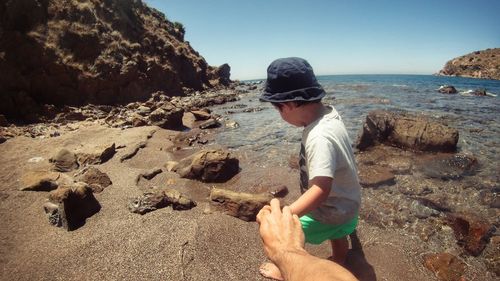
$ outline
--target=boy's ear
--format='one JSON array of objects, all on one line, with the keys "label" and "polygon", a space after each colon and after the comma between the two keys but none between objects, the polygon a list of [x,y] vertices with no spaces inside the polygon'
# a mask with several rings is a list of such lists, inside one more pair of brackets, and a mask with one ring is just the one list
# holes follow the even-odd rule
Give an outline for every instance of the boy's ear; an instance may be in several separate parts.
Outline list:
[{"label": "boy's ear", "polygon": [[286,103],[281,104],[289,110],[293,109],[297,107],[297,104],[294,102],[284,102]]}]

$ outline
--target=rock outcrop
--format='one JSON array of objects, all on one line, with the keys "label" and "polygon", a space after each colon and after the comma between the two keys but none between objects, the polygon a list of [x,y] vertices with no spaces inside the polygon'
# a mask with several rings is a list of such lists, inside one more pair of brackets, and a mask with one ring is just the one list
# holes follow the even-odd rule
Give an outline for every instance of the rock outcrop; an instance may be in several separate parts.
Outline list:
[{"label": "rock outcrop", "polygon": [[377,110],[370,112],[367,116],[363,129],[358,139],[356,146],[359,150],[364,150],[378,143],[382,143],[398,147],[419,151],[434,151],[451,152],[456,150],[459,134],[457,130],[446,125],[431,120],[422,116],[415,116],[408,113]]},{"label": "rock outcrop", "polygon": [[146,100],[154,91],[165,91],[169,96],[182,95],[187,91],[199,90],[228,85],[230,68],[227,64],[217,67],[211,67],[184,39],[184,28],[182,24],[169,22],[163,13],[149,7],[140,0],[101,0],[79,1],[49,0],[18,0],[0,2],[0,93],[0,112],[8,118],[22,118],[29,121],[36,121],[37,114],[45,114],[45,108],[41,104],[65,105],[102,104],[126,103],[132,101]]},{"label": "rock outcrop", "polygon": [[452,59],[446,63],[443,69],[439,71],[438,75],[471,77],[476,78],[494,79],[499,80],[500,78],[500,48],[493,48],[480,51],[476,51],[472,53]]}]

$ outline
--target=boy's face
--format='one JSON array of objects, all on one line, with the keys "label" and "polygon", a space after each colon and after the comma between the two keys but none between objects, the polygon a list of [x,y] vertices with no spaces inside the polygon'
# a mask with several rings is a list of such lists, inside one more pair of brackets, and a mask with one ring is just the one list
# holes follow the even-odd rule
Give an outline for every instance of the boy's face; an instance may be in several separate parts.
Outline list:
[{"label": "boy's face", "polygon": [[292,125],[300,127],[302,125],[299,119],[300,115],[298,114],[297,109],[298,108],[296,104],[292,102],[285,102],[287,103],[274,104],[274,106],[279,112],[283,120]]}]

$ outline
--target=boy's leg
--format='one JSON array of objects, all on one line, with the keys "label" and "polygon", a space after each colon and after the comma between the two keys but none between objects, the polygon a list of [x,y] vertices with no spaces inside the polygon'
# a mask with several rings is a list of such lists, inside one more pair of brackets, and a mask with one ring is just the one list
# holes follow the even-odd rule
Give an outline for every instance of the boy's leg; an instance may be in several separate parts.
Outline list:
[{"label": "boy's leg", "polygon": [[338,239],[333,240],[329,240],[331,241],[332,251],[332,255],[329,259],[343,266],[345,262],[347,255],[349,247],[349,244],[346,236],[343,237]]}]

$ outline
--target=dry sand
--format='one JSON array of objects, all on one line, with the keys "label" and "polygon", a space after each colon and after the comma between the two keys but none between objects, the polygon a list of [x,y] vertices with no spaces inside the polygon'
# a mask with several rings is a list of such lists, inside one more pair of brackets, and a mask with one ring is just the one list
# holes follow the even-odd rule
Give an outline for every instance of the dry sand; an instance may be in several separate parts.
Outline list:
[{"label": "dry sand", "polygon": [[[53,138],[38,138],[16,137],[0,145],[0,222],[0,280],[265,280],[258,275],[258,267],[265,259],[255,222],[246,222],[211,209],[208,199],[210,187],[215,186],[241,191],[256,192],[263,191],[264,187],[280,183],[288,186],[291,192],[284,201],[289,202],[299,194],[295,188],[299,178],[296,172],[287,167],[273,167],[273,170],[258,168],[258,163],[250,163],[244,153],[239,154],[242,172],[226,183],[214,185],[179,178],[176,174],[166,171],[149,181],[141,180],[137,186],[134,181],[139,173],[157,167],[161,167],[168,161],[193,152],[189,147],[173,154],[171,140],[177,132],[151,127],[142,127],[123,130],[81,123],[79,129]],[[97,167],[110,176],[113,184],[95,196],[102,206],[100,212],[89,218],[83,227],[71,232],[50,225],[42,207],[47,198],[47,192],[19,191],[21,176],[28,171],[51,168],[48,159],[63,147],[72,150],[111,143],[127,146],[118,151],[112,159]],[[362,249],[350,251],[349,266],[361,280],[435,280],[434,276],[422,266],[422,257],[414,254],[419,252],[419,242],[405,236],[403,232],[394,231],[388,232],[368,225],[361,221],[358,233]],[[151,186],[170,187],[192,196],[199,206],[187,211],[176,211],[166,208],[142,215],[129,212],[126,206],[130,198],[137,196]],[[120,163],[119,158],[136,144],[143,140],[153,129],[157,130],[146,146],[132,159]],[[325,244],[306,248],[314,254],[323,257],[330,256],[329,245]],[[27,162],[34,157],[43,157],[43,161],[36,163]]]}]

